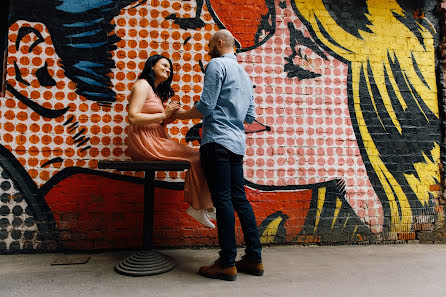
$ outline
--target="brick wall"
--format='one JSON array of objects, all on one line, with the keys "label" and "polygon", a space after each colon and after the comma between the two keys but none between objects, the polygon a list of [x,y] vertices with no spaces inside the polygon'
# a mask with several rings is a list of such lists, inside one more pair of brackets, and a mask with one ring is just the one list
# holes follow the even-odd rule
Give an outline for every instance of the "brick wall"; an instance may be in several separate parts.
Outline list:
[{"label": "brick wall", "polygon": [[[443,142],[442,105],[436,73],[436,52],[444,19],[435,12],[437,1],[334,1],[210,0],[203,4],[199,1],[92,1],[63,0],[55,7],[45,1],[21,1],[11,2],[6,65],[6,95],[1,99],[0,186],[0,252],[33,252],[59,249],[82,250],[141,247],[143,196],[142,173],[97,170],[97,160],[126,160],[127,106],[129,93],[147,58],[156,53],[172,59],[174,69],[174,99],[187,109],[199,100],[204,78],[203,70],[211,58],[207,54],[207,39],[220,28],[228,28],[237,40],[237,59],[255,84],[256,123],[246,126],[247,146],[245,161],[246,192],[255,210],[262,243],[312,243],[321,244],[426,241],[437,241],[444,236],[433,231],[442,224],[440,147]],[[182,190],[185,172],[157,172],[154,242],[158,247],[217,246],[216,231],[199,225],[184,213],[187,207]],[[166,127],[174,140],[198,149],[200,120],[174,122]],[[238,242],[242,243],[241,229],[238,224]]]}]

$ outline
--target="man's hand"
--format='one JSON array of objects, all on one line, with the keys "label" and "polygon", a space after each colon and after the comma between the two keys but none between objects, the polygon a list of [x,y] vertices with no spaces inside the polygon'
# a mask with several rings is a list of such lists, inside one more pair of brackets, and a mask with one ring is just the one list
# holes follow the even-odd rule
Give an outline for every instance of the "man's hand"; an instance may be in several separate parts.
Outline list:
[{"label": "man's hand", "polygon": [[177,110],[173,116],[176,118],[181,119],[195,119],[202,118],[203,116],[194,105],[192,108],[188,110],[182,109]]}]

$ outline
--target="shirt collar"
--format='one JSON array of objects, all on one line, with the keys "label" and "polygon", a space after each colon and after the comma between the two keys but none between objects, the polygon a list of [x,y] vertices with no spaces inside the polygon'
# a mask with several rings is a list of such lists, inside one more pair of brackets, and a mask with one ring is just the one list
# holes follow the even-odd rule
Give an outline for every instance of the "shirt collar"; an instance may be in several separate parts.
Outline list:
[{"label": "shirt collar", "polygon": [[236,58],[235,53],[228,53],[221,56],[222,57],[226,57],[231,58],[235,60],[236,60]]}]

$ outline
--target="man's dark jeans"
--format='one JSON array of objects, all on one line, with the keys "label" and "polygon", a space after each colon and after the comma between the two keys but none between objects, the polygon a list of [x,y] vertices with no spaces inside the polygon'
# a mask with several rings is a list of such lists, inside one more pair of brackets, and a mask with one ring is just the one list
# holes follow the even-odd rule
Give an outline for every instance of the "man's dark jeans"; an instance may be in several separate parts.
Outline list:
[{"label": "man's dark jeans", "polygon": [[246,197],[244,186],[243,167],[243,156],[235,154],[220,145],[216,143],[209,143],[204,145],[200,149],[200,153],[201,161],[210,191],[213,204],[216,209],[217,223],[219,244],[221,248],[220,255],[220,259],[225,267],[234,266],[237,252],[236,248],[235,231],[235,218],[234,209],[237,213],[242,227],[246,247],[245,251],[246,257],[254,262],[261,262],[261,245],[258,233],[255,216],[250,203]]}]

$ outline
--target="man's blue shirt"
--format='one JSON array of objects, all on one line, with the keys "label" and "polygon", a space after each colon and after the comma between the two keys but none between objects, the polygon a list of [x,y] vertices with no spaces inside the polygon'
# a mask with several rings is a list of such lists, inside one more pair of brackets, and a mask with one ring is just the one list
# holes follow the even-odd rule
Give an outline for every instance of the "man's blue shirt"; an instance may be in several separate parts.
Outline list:
[{"label": "man's blue shirt", "polygon": [[242,67],[238,65],[236,58],[234,54],[226,54],[220,57],[211,59],[206,68],[205,74],[204,87],[200,100],[195,106],[203,115],[203,124],[201,145],[213,142],[217,143],[234,153],[240,155],[244,155],[246,142],[243,122],[252,123],[255,118],[254,114],[253,93],[253,85],[248,75]]}]

